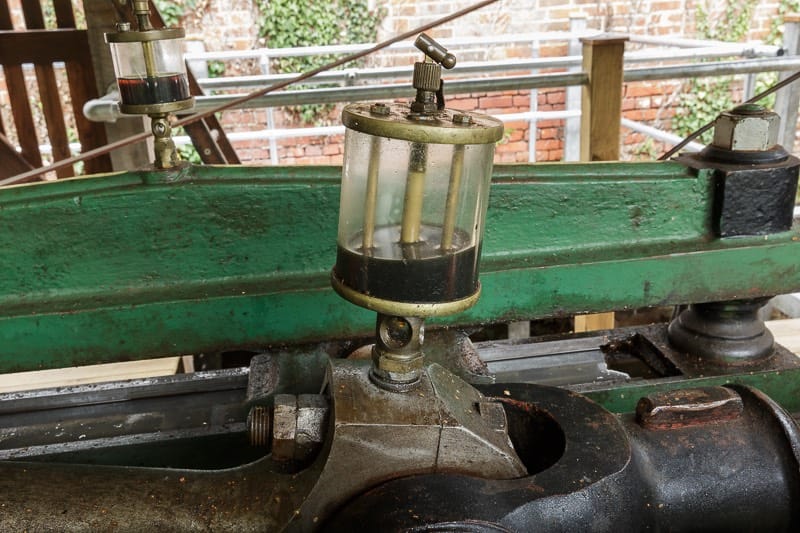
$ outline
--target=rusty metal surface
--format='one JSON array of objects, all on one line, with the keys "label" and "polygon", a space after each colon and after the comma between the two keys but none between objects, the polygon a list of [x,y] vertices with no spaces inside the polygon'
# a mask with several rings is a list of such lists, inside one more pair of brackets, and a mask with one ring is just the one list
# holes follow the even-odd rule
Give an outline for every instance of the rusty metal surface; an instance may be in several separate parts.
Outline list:
[{"label": "rusty metal surface", "polygon": [[693,425],[713,424],[715,422],[723,422],[740,416],[743,409],[742,400],[732,389],[721,387],[707,387],[661,392],[644,397],[639,400],[636,410],[636,422],[643,427],[650,430],[671,429]]}]

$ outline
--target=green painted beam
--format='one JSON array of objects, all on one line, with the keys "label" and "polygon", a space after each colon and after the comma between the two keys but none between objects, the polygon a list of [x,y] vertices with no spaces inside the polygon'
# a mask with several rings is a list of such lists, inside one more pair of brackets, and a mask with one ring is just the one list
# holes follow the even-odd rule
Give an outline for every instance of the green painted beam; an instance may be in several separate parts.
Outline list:
[{"label": "green painted beam", "polygon": [[[328,274],[335,258],[340,169],[333,167],[205,167],[168,172],[132,172],[8,188],[0,191],[0,329],[0,372],[344,337],[371,332],[375,315],[339,299],[328,286]],[[496,167],[491,193],[482,267],[483,297],[474,309],[440,322],[464,324],[772,294],[800,289],[797,230],[767,237],[715,240],[711,236],[711,188],[707,174],[695,175],[677,163],[591,163]]]},{"label": "green painted beam", "polygon": [[800,413],[800,369],[786,369],[778,371],[751,372],[735,375],[709,377],[689,379],[671,379],[655,381],[650,380],[582,393],[612,412],[620,413],[633,412],[639,399],[648,395],[672,390],[736,384],[751,386],[761,391],[791,413]]}]

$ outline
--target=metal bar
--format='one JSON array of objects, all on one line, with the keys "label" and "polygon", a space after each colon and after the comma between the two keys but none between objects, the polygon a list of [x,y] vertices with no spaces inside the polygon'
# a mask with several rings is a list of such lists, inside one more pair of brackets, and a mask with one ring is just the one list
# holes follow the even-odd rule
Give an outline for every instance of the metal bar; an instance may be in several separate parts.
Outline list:
[{"label": "metal bar", "polygon": [[665,45],[684,48],[703,47],[729,47],[736,49],[752,50],[752,54],[759,54],[764,53],[772,55],[780,55],[780,47],[772,45],[765,45],[757,43],[732,43],[724,41],[693,39],[670,37],[663,37],[635,34],[631,34],[627,36],[631,42],[656,45]]},{"label": "metal bar", "polygon": [[683,79],[687,78],[717,76],[778,71],[794,71],[800,69],[800,58],[781,58],[779,59],[757,59],[741,61],[733,61],[714,63],[706,63],[687,65],[678,65],[631,69],[626,71],[624,75],[624,81],[628,82],[671,79]]},{"label": "metal bar", "polygon": [[152,378],[119,381],[95,384],[71,386],[0,394],[0,415],[15,413],[112,403],[139,399],[246,388],[250,368],[236,368],[216,371],[199,372]]},{"label": "metal bar", "polygon": [[[320,127],[277,129],[268,129],[256,131],[240,132],[234,132],[227,135],[228,139],[233,141],[265,140],[338,135],[345,134],[345,126],[323,126]],[[580,116],[580,111],[548,111],[532,113],[528,112],[493,115],[494,117],[507,123],[530,119],[534,116],[537,120],[560,119]],[[178,146],[190,144],[192,140],[187,136],[177,136],[172,138]],[[79,148],[77,144],[73,149]]]},{"label": "metal bar", "polygon": [[[409,97],[413,89],[407,84],[386,84],[388,85],[313,89],[275,92],[249,101],[235,108],[246,109],[315,103],[331,103],[373,100],[383,100],[401,97]],[[461,94],[474,92],[503,91],[550,87],[559,87],[571,85],[582,85],[586,83],[586,75],[582,73],[554,73],[535,76],[524,75],[490,79],[452,80],[448,84],[448,94]],[[193,112],[206,111],[224,103],[232,102],[241,95],[217,95],[196,98]]]},{"label": "metal bar", "polygon": [[[580,158],[580,123],[581,101],[581,88],[577,86],[570,86],[566,88],[566,110],[573,112],[577,111],[576,116],[568,118],[565,122],[564,135],[564,161],[578,161]],[[587,21],[585,16],[572,16],[570,19],[570,30],[577,32],[585,30]],[[572,39],[569,43],[568,51],[570,55],[580,55],[582,47],[579,39]],[[582,69],[580,64],[570,67],[570,72],[578,72]],[[623,60],[626,60],[632,55],[627,53]]]},{"label": "metal bar", "polygon": [[[526,70],[581,67],[581,56],[570,49],[570,56],[523,59],[517,59],[489,62],[470,62],[459,64],[447,73],[450,77],[466,74],[482,74]],[[339,71],[327,71],[311,78],[308,83],[351,83],[355,80],[371,80],[408,79],[414,70],[411,66],[347,69]],[[684,59],[712,59],[742,55],[734,53],[730,48],[721,49],[695,48],[681,51],[642,51],[627,53],[624,59],[626,64],[662,61],[674,61]],[[292,73],[279,74],[210,78],[200,78],[198,81],[205,90],[216,90],[238,88],[244,89],[261,87],[279,81],[290,79],[297,75]],[[775,57],[775,53],[766,57]]]},{"label": "metal bar", "polygon": [[446,201],[444,220],[441,241],[441,249],[443,253],[449,253],[452,244],[455,228],[458,204],[458,198],[460,193],[464,162],[465,149],[464,145],[455,145],[453,151],[450,176]]},{"label": "metal bar", "polygon": [[[659,141],[675,144],[681,141],[682,137],[633,120],[622,118],[621,121],[622,126],[637,132],[643,133]],[[698,152],[705,148],[705,145],[695,142],[691,142],[686,147],[691,152]]]},{"label": "metal bar", "polygon": [[[258,58],[265,54],[274,57],[291,57],[315,55],[326,55],[347,54],[367,50],[375,46],[375,43],[363,43],[361,44],[284,48],[266,48],[238,51],[194,52],[185,54],[186,60],[214,60],[248,58]],[[550,41],[567,40],[576,36],[569,32],[558,31],[554,32],[538,32],[522,34],[497,36],[474,36],[462,38],[442,39],[441,44],[449,48],[463,46],[482,46],[496,44],[506,45],[510,43],[529,42],[533,40]],[[388,50],[417,51],[412,42],[397,42],[385,48]],[[586,35],[598,34],[597,30],[586,31]]]},{"label": "metal bar", "polygon": [[373,246],[378,186],[378,182],[380,163],[380,137],[376,136],[372,136],[368,168],[367,185],[366,187],[364,209],[364,221],[363,240],[362,244],[365,254],[370,254],[370,250]]}]

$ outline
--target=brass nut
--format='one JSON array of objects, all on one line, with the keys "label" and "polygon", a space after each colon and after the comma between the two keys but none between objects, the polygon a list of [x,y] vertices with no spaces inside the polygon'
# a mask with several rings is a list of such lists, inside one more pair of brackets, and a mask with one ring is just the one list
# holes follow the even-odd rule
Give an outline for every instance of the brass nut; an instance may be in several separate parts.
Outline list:
[{"label": "brass nut", "polygon": [[780,116],[759,106],[748,105],[750,106],[740,106],[731,111],[724,112],[718,116],[715,122],[713,144],[716,147],[734,151],[764,151],[773,148],[777,143],[780,126]]},{"label": "brass nut", "polygon": [[375,363],[378,370],[385,372],[395,374],[406,374],[418,371],[422,369],[424,361],[422,354],[409,358],[397,358],[385,355],[377,356]]},{"label": "brass nut", "polygon": [[382,116],[386,116],[390,114],[390,107],[383,103],[375,103],[370,106],[370,113]]},{"label": "brass nut", "polygon": [[452,119],[454,124],[467,125],[471,124],[473,121],[471,116],[467,114],[455,114]]}]

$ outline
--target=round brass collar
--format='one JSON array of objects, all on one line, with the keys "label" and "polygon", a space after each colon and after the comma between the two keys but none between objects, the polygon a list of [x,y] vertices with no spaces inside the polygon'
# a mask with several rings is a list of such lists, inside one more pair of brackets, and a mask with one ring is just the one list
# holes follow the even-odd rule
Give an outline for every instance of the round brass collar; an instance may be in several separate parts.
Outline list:
[{"label": "round brass collar", "polygon": [[423,143],[448,144],[487,144],[494,143],[501,139],[504,131],[503,123],[498,119],[484,114],[445,109],[430,115],[416,115],[412,113],[409,104],[388,104],[382,107],[382,113],[371,112],[372,103],[357,103],[346,106],[342,113],[342,122],[348,128],[371,135]]}]

